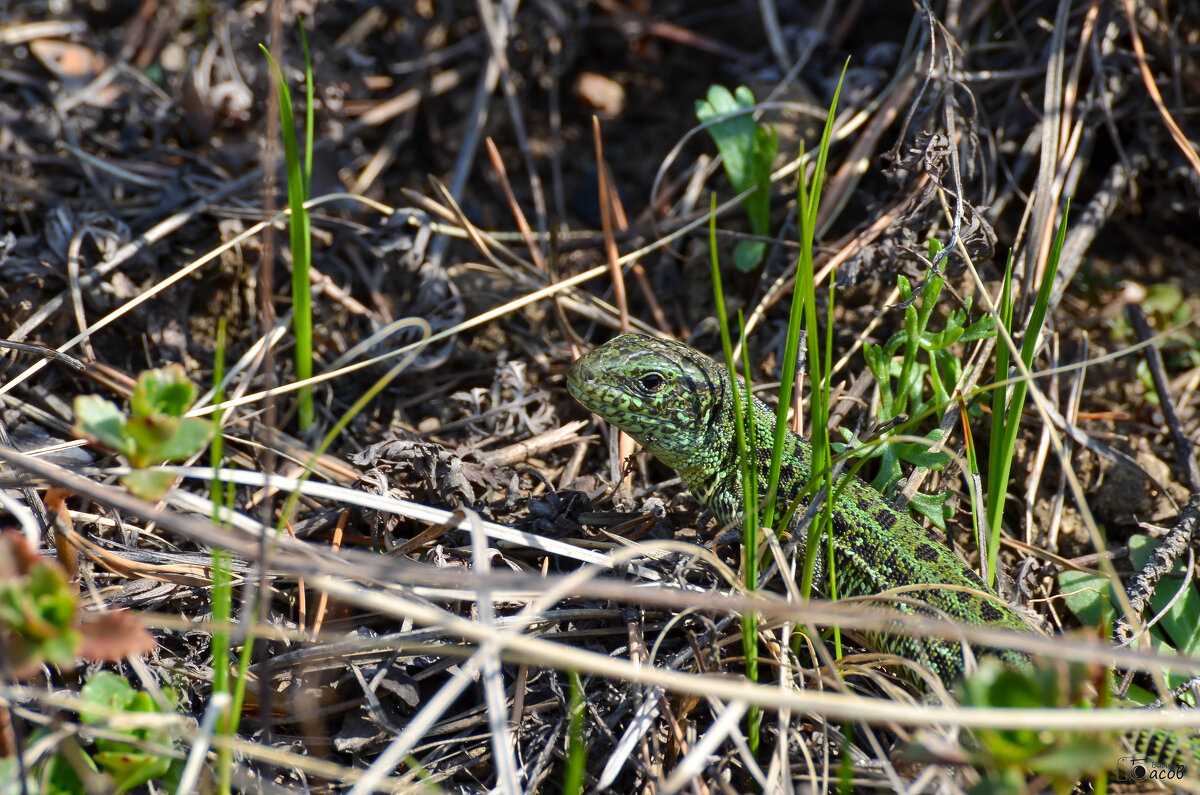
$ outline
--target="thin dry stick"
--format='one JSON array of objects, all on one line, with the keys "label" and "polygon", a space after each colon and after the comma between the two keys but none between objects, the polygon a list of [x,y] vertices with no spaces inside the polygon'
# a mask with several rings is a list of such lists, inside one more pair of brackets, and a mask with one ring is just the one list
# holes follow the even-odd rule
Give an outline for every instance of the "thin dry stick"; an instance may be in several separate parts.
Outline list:
[{"label": "thin dry stick", "polygon": [[[637,258],[630,261],[630,270],[638,284],[658,328],[664,335],[671,336],[671,332],[664,312],[654,292],[645,269]],[[629,228],[629,222],[619,193],[613,183],[611,172],[605,163],[605,179],[610,205],[612,212],[615,231],[626,232]],[[653,207],[647,207],[646,212],[652,215]]]},{"label": "thin dry stick", "polygon": [[531,229],[511,187],[505,165],[493,140],[489,135],[484,142],[492,165],[500,181],[501,187],[519,230],[524,240],[534,265],[538,270],[547,271],[546,263],[540,248],[535,243]]},{"label": "thin dry stick", "polygon": [[616,303],[620,316],[620,333],[629,333],[629,320],[626,293],[622,270],[619,264],[619,256],[613,233],[613,226],[611,196],[609,188],[609,176],[603,153],[603,142],[600,127],[600,122],[598,116],[593,116],[593,138],[597,167],[599,202],[605,249],[613,284]]},{"label": "thin dry stick", "polygon": [[1192,144],[1180,129],[1165,105],[1148,65],[1145,52],[1134,14],[1136,7],[1134,0],[1124,0],[1123,6],[1129,26],[1132,42],[1140,73],[1147,90],[1160,114],[1173,139],[1198,176],[1200,176],[1200,157],[1194,149]]},{"label": "thin dry stick", "polygon": [[[336,553],[340,547],[345,527],[350,514],[350,510],[343,510],[340,514],[335,528],[330,548],[332,553]],[[328,600],[328,595],[322,592],[319,598],[313,624],[313,639],[316,640],[320,633],[324,618]],[[299,615],[304,616],[304,611],[302,607]]]},{"label": "thin dry stick", "polygon": [[[1147,346],[1145,353],[1162,409],[1183,467],[1185,482],[1192,494],[1176,525],[1163,539],[1127,591],[1133,609],[1140,615],[1155,592],[1160,579],[1173,570],[1177,560],[1192,544],[1200,518],[1200,483],[1192,443],[1184,432],[1173,405],[1160,354],[1155,346]],[[1141,340],[1152,339],[1154,335],[1140,307],[1132,304],[1128,309],[1132,324]],[[1131,642],[1136,634],[1124,616],[1113,627],[1114,637],[1122,644]]]},{"label": "thin dry stick", "polygon": [[[598,116],[593,116],[593,136],[597,166],[599,199],[606,255],[608,260],[620,322],[620,330],[623,335],[629,331],[629,316],[625,286],[613,230],[612,194],[609,185],[609,174],[603,154],[603,143]],[[622,492],[628,492],[632,485],[632,472],[622,472],[622,463],[632,455],[635,449],[634,442],[624,431],[617,429],[616,459],[613,463],[614,480],[619,480]]]}]

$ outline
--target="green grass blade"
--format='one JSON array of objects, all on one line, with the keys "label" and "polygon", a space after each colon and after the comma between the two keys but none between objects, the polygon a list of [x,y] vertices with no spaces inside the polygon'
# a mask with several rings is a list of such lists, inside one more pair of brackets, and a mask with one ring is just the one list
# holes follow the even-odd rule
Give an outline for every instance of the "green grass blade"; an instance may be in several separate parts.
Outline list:
[{"label": "green grass blade", "polygon": [[[998,470],[993,481],[989,472],[989,483],[997,487],[997,491],[990,491],[988,497],[994,511],[990,515],[987,556],[989,564],[989,573],[994,584],[996,558],[998,554],[1000,528],[1003,512],[1003,502],[1011,467],[1020,420],[1029,385],[1023,378],[1013,385],[1012,398],[1005,413],[1001,446],[998,456]],[[1031,369],[1038,339],[1047,312],[1049,300],[1065,239],[1069,210],[1068,200],[1050,252],[1029,323],[1026,328],[1021,351],[1021,358],[1027,369]],[[997,377],[1003,378],[1007,368],[1003,372],[997,369]],[[997,363],[1002,359],[998,352]],[[1007,365],[1007,355],[1003,358]],[[993,446],[996,438],[993,434]],[[1001,344],[1000,349],[1007,347]]]},{"label": "green grass blade", "polygon": [[583,686],[577,671],[568,670],[569,685],[568,706],[568,747],[562,787],[563,795],[579,795],[583,790],[587,756],[587,749],[583,739],[584,715]]},{"label": "green grass blade", "polygon": [[[989,584],[995,584],[995,556],[998,552],[1000,523],[1002,519],[1007,482],[1008,468],[1004,466],[1005,410],[1007,396],[1011,393],[1011,387],[992,389],[992,405],[987,498],[988,540],[987,556],[989,577]],[[1000,296],[999,322],[1011,336],[1012,331],[1013,301],[1011,287],[1014,262],[1014,254],[1010,249]],[[1009,371],[1010,351],[1001,336],[997,341],[994,371],[997,382],[1006,379]]]},{"label": "green grass blade", "polygon": [[311,183],[313,159],[314,125],[314,83],[311,56],[302,16],[299,21],[299,28],[301,36],[305,66],[305,87],[306,91],[305,122],[305,153],[303,169],[303,192],[306,199],[311,195]]},{"label": "green grass blade", "polygon": [[[757,480],[753,477],[752,458],[749,454],[744,419],[748,413],[753,434],[753,405],[747,390],[745,406],[738,385],[738,375],[734,361],[728,320],[724,307],[723,289],[720,274],[716,234],[716,198],[714,194],[710,211],[710,260],[716,312],[720,327],[723,350],[730,379],[736,441],[743,486],[743,552],[745,556],[746,585],[751,591],[756,585],[757,575],[751,580],[752,560],[757,561]],[[743,615],[741,620],[747,675],[752,681],[757,681],[757,615],[752,612]],[[749,723],[748,740],[753,753],[758,750],[757,712],[752,712],[748,717]],[[744,344],[744,325],[742,340]]]},{"label": "green grass blade", "polygon": [[[282,134],[288,185],[288,202],[291,213],[289,224],[292,261],[293,326],[295,337],[295,366],[297,380],[304,380],[312,377],[312,317],[310,277],[311,255],[310,217],[304,206],[306,199],[306,181],[298,150],[290,92],[282,71],[265,47],[260,45],[267,59],[278,86]],[[298,391],[298,425],[303,430],[310,426],[315,417],[312,389],[306,386]]]},{"label": "green grass blade", "polygon": [[[744,571],[744,581],[748,591],[752,592],[757,589],[759,566],[759,523],[757,455],[747,452],[744,467],[747,474],[744,483],[745,508],[747,520],[744,526],[743,552],[745,558]],[[742,312],[739,308],[740,345],[743,355],[745,393],[746,433],[756,450],[759,444],[751,386],[752,381],[750,367],[751,356]],[[752,682],[758,682],[758,659],[757,614],[749,613],[742,622],[743,639],[747,676]],[[749,727],[748,739],[751,750],[756,753],[759,746],[762,716],[758,705],[751,704],[746,715]]]},{"label": "green grass blade", "polygon": [[[801,204],[798,216],[800,220],[798,274],[794,287],[790,311],[776,415],[776,424],[768,480],[768,495],[773,494],[778,483],[784,441],[787,430],[787,418],[796,378],[796,364],[798,356],[801,315],[805,304],[797,298],[802,295],[800,273],[807,270],[811,281],[813,265],[812,250],[817,207],[831,140],[836,108],[845,71],[845,66],[836,88],[817,152],[813,181],[812,201],[808,200],[803,172],[798,180]],[[763,521],[764,527],[775,527],[775,500],[769,498],[765,506]],[[786,526],[777,527],[777,534],[782,535]],[[804,150],[801,142],[800,156],[803,161]]]},{"label": "green grass blade", "polygon": [[[812,250],[820,196],[841,83],[846,72],[844,68],[826,122],[817,154],[812,187],[808,189],[802,177],[798,182],[800,249],[796,282],[793,295],[792,316],[796,316],[798,300],[803,303],[803,319],[808,345],[809,378],[812,384],[811,397],[811,429],[812,469],[814,474],[823,473],[827,495],[819,519],[811,523],[807,531],[801,589],[801,596],[806,599],[811,596],[819,540],[823,531],[832,525],[832,505],[835,498],[830,441],[828,432],[829,386],[826,380],[816,313],[815,278]],[[784,389],[790,402],[790,388],[794,382],[795,351],[785,353],[785,370],[791,365],[792,375],[781,384],[780,404],[778,408],[775,446],[772,457],[772,484],[776,483],[778,470],[775,466],[776,447],[781,455],[780,418],[786,418],[787,405],[784,401]],[[831,329],[827,324],[826,361],[832,362]],[[788,338],[796,337],[798,347],[799,328],[789,320]],[[836,586],[836,573],[832,569],[831,557],[829,579]]]}]

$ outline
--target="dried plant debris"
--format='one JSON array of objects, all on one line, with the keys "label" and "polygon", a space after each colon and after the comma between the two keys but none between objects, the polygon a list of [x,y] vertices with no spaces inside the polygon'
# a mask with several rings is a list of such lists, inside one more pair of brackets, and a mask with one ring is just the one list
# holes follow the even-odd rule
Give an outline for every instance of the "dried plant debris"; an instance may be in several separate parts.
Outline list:
[{"label": "dried plant debris", "polygon": [[515,488],[515,472],[482,462],[466,460],[475,457],[474,451],[460,449],[454,453],[434,443],[415,440],[396,440],[374,444],[349,458],[352,463],[364,468],[363,483],[387,484],[387,492],[402,498],[455,507],[476,507],[478,501]]},{"label": "dried plant debris", "polygon": [[[862,442],[886,401],[868,363],[913,394],[905,434],[942,443],[939,472],[898,464],[891,496],[937,501],[938,536],[974,566],[981,556],[975,516],[1001,504],[997,573],[1053,639],[1037,648],[1083,700],[1103,688],[1108,664],[1130,698],[1194,707],[1194,674],[1070,632],[1112,625],[1195,668],[1197,611],[1194,442],[1200,438],[1199,292],[1196,3],[760,3],[469,3],[27,2],[0,4],[0,592],[0,792],[16,791],[18,744],[30,793],[70,778],[76,790],[244,791],[565,791],[986,790],[1000,779],[1029,791],[1076,785],[1018,739],[1069,743],[1071,731],[968,733],[964,709],[922,728],[931,704],[1039,692],[1045,677],[1006,687],[1005,672],[987,672],[974,689],[928,695],[878,650],[855,604],[839,603],[838,633],[820,598],[796,608],[799,536],[766,540],[752,584],[767,604],[751,627],[742,528],[718,528],[675,474],[578,407],[563,382],[572,360],[623,331],[661,334],[721,357],[710,263],[717,256],[730,321],[742,313],[755,388],[770,403],[782,374],[798,252],[797,192],[841,83],[815,228],[816,315],[819,349],[832,319],[831,411]],[[1000,336],[984,334],[1012,252],[1013,341],[1034,341],[1032,398],[1017,419],[1010,479],[993,490],[987,454],[1006,403]],[[294,164],[309,202],[311,259],[294,253],[285,210],[290,185],[265,44],[291,87],[297,138],[313,143],[312,164]],[[298,280],[307,270],[312,319],[313,425],[296,420]],[[126,412],[144,374],[168,368],[197,387],[170,412]],[[1069,196],[1065,241],[1038,335],[1025,330]],[[911,341],[901,276],[919,296],[933,269],[945,285]],[[746,115],[696,129],[695,101],[725,96]],[[153,472],[153,504],[129,496],[131,466]],[[1141,627],[1124,614],[1112,582],[1129,586]],[[804,432],[811,433],[812,377],[799,389]],[[177,447],[170,428],[203,426],[209,431]],[[104,408],[73,432],[75,406]],[[199,774],[181,781],[184,756],[196,749]],[[874,352],[895,338],[904,342],[888,362]],[[1110,774],[1110,790],[1132,779],[1129,765]],[[94,696],[120,713],[97,721]],[[715,249],[705,225],[715,196]],[[76,642],[97,621],[96,647]],[[741,146],[713,140],[740,129]]]}]

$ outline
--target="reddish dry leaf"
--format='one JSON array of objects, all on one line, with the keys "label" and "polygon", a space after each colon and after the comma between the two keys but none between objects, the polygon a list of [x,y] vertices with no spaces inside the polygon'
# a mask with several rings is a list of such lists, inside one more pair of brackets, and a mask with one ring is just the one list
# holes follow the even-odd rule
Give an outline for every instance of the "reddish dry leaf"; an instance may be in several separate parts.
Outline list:
[{"label": "reddish dry leaf", "polygon": [[[48,509],[54,514],[55,518],[54,522],[55,532],[54,540],[59,560],[66,570],[70,581],[74,582],[79,576],[78,553],[69,541],[70,534],[74,532],[73,525],[69,510],[66,504],[66,499],[75,495],[71,490],[60,488],[53,488],[47,491],[43,500]],[[75,584],[75,591],[79,586]]]},{"label": "reddish dry leaf", "polygon": [[89,48],[78,44],[49,39],[39,39],[30,43],[30,51],[45,68],[60,79],[78,84],[86,84],[101,74],[107,68],[107,63],[103,56]]},{"label": "reddish dry leaf", "polygon": [[[103,55],[81,44],[50,39],[39,39],[30,42],[30,51],[46,70],[56,77],[69,92],[86,87],[103,74],[110,66]],[[100,86],[84,102],[97,107],[109,107],[121,94],[121,89],[110,81],[106,85]]]},{"label": "reddish dry leaf", "polygon": [[37,553],[30,548],[23,534],[17,530],[7,529],[0,533],[0,580],[6,580],[25,575],[39,559]]},{"label": "reddish dry leaf", "polygon": [[127,610],[114,610],[86,618],[79,626],[84,638],[80,648],[80,656],[87,659],[113,662],[138,654],[148,654],[156,648],[156,642],[134,613]]}]

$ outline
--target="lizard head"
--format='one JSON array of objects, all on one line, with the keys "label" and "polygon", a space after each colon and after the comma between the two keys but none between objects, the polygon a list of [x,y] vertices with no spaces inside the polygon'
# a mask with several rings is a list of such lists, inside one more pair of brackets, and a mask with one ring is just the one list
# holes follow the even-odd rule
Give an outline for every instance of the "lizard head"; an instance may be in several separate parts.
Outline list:
[{"label": "lizard head", "polygon": [[682,344],[633,334],[617,337],[577,360],[567,372],[568,391],[582,405],[626,432],[663,463],[678,469],[699,452],[708,449],[719,439],[718,419],[725,397],[728,375],[711,359]]}]

